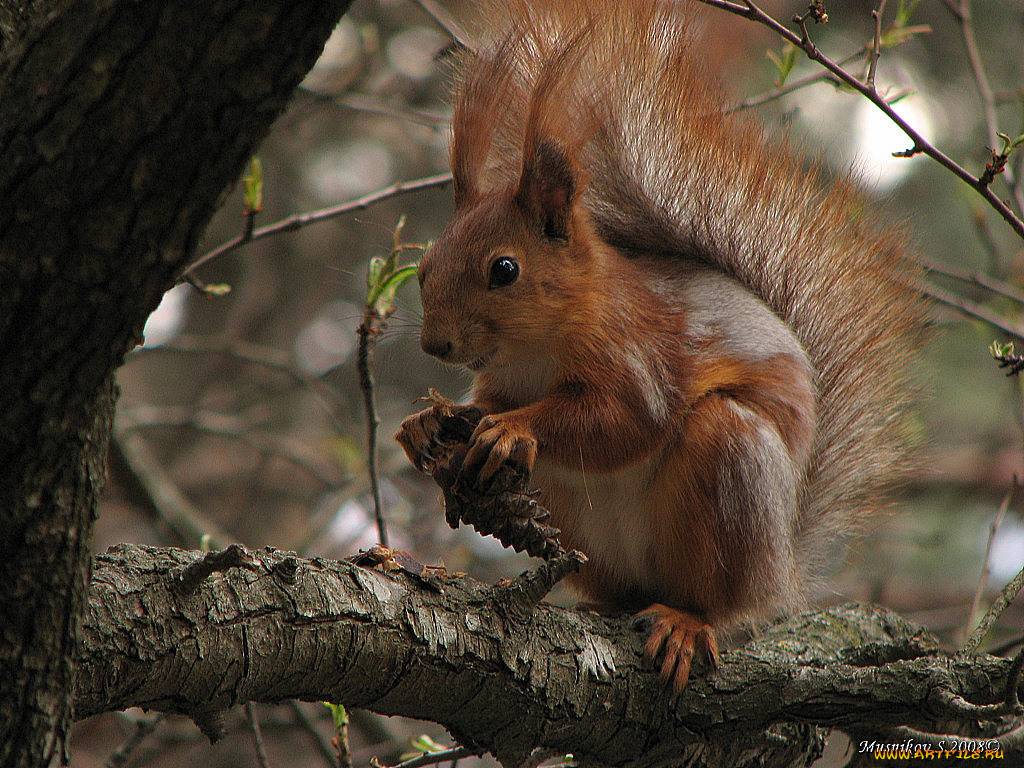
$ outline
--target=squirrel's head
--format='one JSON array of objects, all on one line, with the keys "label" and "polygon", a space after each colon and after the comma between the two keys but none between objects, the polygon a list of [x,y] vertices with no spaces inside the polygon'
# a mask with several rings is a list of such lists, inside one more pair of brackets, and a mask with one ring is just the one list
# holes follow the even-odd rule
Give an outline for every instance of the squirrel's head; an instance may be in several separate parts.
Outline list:
[{"label": "squirrel's head", "polygon": [[421,338],[424,351],[447,363],[464,365],[474,372],[526,365],[541,356],[545,361],[557,358],[558,347],[585,292],[592,261],[588,218],[580,203],[580,177],[569,156],[551,141],[540,142],[516,183],[478,193],[456,175],[456,214],[420,262],[419,277],[424,315]]}]

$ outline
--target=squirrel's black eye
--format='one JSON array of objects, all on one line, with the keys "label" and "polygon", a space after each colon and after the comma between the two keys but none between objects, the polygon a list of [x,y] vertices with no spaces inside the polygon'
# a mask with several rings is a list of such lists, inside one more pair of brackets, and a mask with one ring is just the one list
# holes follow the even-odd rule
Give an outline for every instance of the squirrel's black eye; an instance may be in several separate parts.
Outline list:
[{"label": "squirrel's black eye", "polygon": [[497,288],[509,286],[519,278],[520,270],[518,263],[514,258],[508,256],[504,256],[495,260],[491,265],[489,279],[489,288]]}]

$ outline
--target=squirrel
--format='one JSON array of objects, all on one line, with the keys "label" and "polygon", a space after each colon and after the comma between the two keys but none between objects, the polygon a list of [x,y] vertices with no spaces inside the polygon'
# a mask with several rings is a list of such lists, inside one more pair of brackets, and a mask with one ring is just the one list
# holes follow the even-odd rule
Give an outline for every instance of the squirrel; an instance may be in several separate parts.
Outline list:
[{"label": "squirrel", "polygon": [[[584,551],[589,560],[570,581],[592,609],[634,612],[638,626],[649,631],[643,655],[678,692],[686,686],[695,652],[716,668],[719,630],[786,612],[803,604],[825,553],[882,499],[907,462],[905,417],[922,310],[913,283],[914,267],[900,230],[878,225],[871,209],[847,177],[821,181],[823,171],[724,106],[725,99],[699,62],[690,20],[677,4],[652,0],[506,0],[483,3],[478,45],[459,54],[452,123],[453,217],[422,258],[418,273],[423,311],[421,346],[425,353],[473,372],[472,404],[485,414],[471,437],[463,468],[482,484],[510,460],[528,469],[564,545]],[[416,466],[437,425],[430,408],[405,420],[396,436]]]}]

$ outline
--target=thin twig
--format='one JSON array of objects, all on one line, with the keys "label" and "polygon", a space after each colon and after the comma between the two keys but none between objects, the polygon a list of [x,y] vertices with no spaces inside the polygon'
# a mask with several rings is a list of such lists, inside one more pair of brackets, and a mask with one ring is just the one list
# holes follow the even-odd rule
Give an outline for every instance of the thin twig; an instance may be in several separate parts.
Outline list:
[{"label": "thin twig", "polygon": [[349,738],[349,720],[347,711],[341,708],[343,716],[340,722],[336,720],[335,724],[336,728],[336,735],[332,742],[334,746],[335,754],[335,765],[339,768],[353,768],[353,764]]},{"label": "thin twig", "polygon": [[261,730],[255,712],[255,708],[253,702],[247,702],[244,706],[245,713],[249,723],[250,728],[252,732],[258,761],[261,768],[270,768],[270,766],[263,741]]},{"label": "thin twig", "polygon": [[929,272],[973,285],[1020,304],[1024,304],[1024,291],[1008,283],[996,279],[980,271],[963,269],[958,267],[922,258],[921,264]]},{"label": "thin twig", "polygon": [[244,240],[240,235],[211,250],[187,267],[177,280],[178,283],[188,282],[191,275],[200,267],[237,249],[248,242],[253,242],[279,233],[293,231],[352,212],[364,210],[372,205],[399,195],[436,187],[444,186],[450,183],[452,178],[450,172],[413,180],[396,183],[348,202],[311,212],[293,215],[253,231],[250,239]]},{"label": "thin twig", "polygon": [[[996,99],[987,76],[974,33],[973,12],[970,0],[960,0],[959,6],[947,1],[946,6],[958,21],[971,70],[982,102],[989,144],[993,150],[999,146],[998,127],[996,109]],[[1018,184],[1011,168],[1004,168],[1002,175],[1015,199],[1019,211],[1024,211],[1024,190]]]},{"label": "thin twig", "polygon": [[994,624],[1024,586],[1024,567],[1019,573],[1006,585],[968,639],[963,649],[964,653],[972,653],[976,652],[982,641]]},{"label": "thin twig", "polygon": [[356,93],[349,93],[339,97],[330,97],[333,103],[350,110],[394,118],[436,129],[446,128],[450,121],[450,115],[444,113],[413,109],[406,106],[397,106],[385,103],[378,98],[366,94]]},{"label": "thin twig", "polygon": [[125,433],[143,429],[166,427],[186,428],[211,435],[241,442],[261,453],[279,457],[300,468],[323,485],[333,487],[338,483],[338,477],[324,470],[335,468],[326,463],[318,452],[305,442],[296,438],[260,432],[252,421],[230,414],[184,406],[166,406],[137,405],[119,410],[118,415],[121,431]]},{"label": "thin twig", "polygon": [[137,720],[135,724],[135,729],[128,739],[111,754],[105,763],[105,768],[120,768],[127,763],[133,752],[142,742],[148,736],[154,732],[159,725],[167,717],[167,713],[160,713],[153,717]]},{"label": "thin twig", "polygon": [[255,223],[259,210],[246,210],[244,213],[244,220],[243,231],[241,237],[243,242],[247,242],[250,240],[255,229]]},{"label": "thin twig", "polygon": [[878,60],[880,56],[881,38],[881,26],[886,0],[881,0],[877,9],[871,12],[874,22],[874,36],[872,45],[869,56],[869,63],[867,75],[865,79],[865,84],[873,90],[875,90],[875,77]]},{"label": "thin twig", "polygon": [[[969,63],[981,98],[990,145],[996,147],[998,142],[997,137],[998,131],[994,95],[984,69],[974,33],[973,16],[970,0],[961,0],[954,15],[959,23]],[[951,3],[946,5],[951,8]]]},{"label": "thin twig", "polygon": [[964,639],[968,636],[978,611],[985,587],[991,572],[991,564],[990,560],[994,541],[1013,496],[1018,487],[1017,478],[1015,474],[1011,485],[1004,497],[996,516],[991,525],[984,555],[981,573],[968,615],[967,622],[963,632]]},{"label": "thin twig", "polygon": [[283,372],[304,389],[320,404],[329,417],[334,427],[341,433],[346,427],[337,416],[337,406],[329,402],[321,391],[320,378],[307,375],[301,369],[290,352],[237,339],[179,334],[172,342],[154,347],[139,347],[130,354],[127,361],[131,362],[141,356],[157,353],[176,352],[180,353],[224,355],[245,362]]},{"label": "thin twig", "polygon": [[371,260],[368,273],[367,290],[362,320],[358,328],[357,368],[360,388],[362,392],[367,429],[368,465],[379,544],[388,547],[388,537],[381,498],[379,474],[379,459],[377,447],[377,432],[379,424],[375,401],[374,381],[370,363],[374,344],[386,327],[387,321],[395,309],[394,300],[397,290],[416,275],[418,267],[416,263],[403,265],[399,264],[399,256],[407,249],[423,250],[424,246],[407,245],[401,242],[401,233],[406,219],[403,215],[398,222],[394,231],[392,247],[386,258],[375,258]]},{"label": "thin twig", "polygon": [[434,0],[415,0],[416,4],[426,13],[460,45],[470,50],[474,48],[467,33],[455,20],[447,10]]},{"label": "thin twig", "polygon": [[390,768],[420,768],[424,766],[434,765],[447,760],[453,760],[471,756],[478,754],[468,747],[460,746],[451,749],[435,752],[428,752],[395,765]]},{"label": "thin twig", "polygon": [[989,309],[975,302],[957,296],[947,291],[931,285],[921,284],[918,288],[928,297],[940,303],[955,309],[966,316],[981,320],[1008,335],[1018,340],[1024,341],[1024,326],[1012,324]]},{"label": "thin twig", "polygon": [[725,111],[729,114],[765,104],[780,98],[810,85],[820,82],[836,82],[827,72],[821,71],[791,81],[782,87],[747,98],[735,104]]},{"label": "thin twig", "polygon": [[379,418],[376,410],[373,377],[369,361],[372,343],[374,319],[372,315],[373,307],[368,305],[364,317],[357,330],[358,339],[357,366],[367,425],[368,466],[379,542],[383,547],[388,547],[388,537],[386,523],[384,519],[379,480],[379,465],[377,447],[377,432],[379,425]]},{"label": "thin twig", "polygon": [[201,512],[184,494],[167,473],[144,439],[125,430],[119,416],[119,424],[112,439],[112,462],[117,461],[130,476],[156,516],[181,538],[182,543],[194,546],[198,545],[205,539],[215,546],[224,545],[234,539],[216,523]]},{"label": "thin twig", "polygon": [[336,755],[328,741],[318,730],[315,723],[303,709],[300,703],[294,700],[289,700],[288,705],[299,728],[309,736],[318,752],[325,763],[333,768],[336,763]]},{"label": "thin twig", "polygon": [[762,24],[803,50],[807,56],[836,76],[839,80],[865,97],[880,110],[912,140],[912,147],[896,155],[907,157],[923,153],[937,162],[974,189],[991,207],[995,209],[1020,237],[1024,238],[1024,221],[977,176],[973,175],[929,142],[898,114],[882,95],[873,87],[869,86],[824,55],[810,40],[806,28],[806,22],[798,16],[797,20],[801,35],[794,33],[761,9],[750,0],[744,0],[743,5],[727,0],[698,0],[705,4]]},{"label": "thin twig", "polygon": [[[762,105],[780,98],[810,85],[821,82],[830,82],[839,86],[839,82],[829,72],[822,70],[804,76],[804,77],[789,81],[786,85],[767,92],[744,99],[726,110],[727,114]],[[862,53],[858,51],[843,58],[839,63],[842,67],[861,57]]]}]

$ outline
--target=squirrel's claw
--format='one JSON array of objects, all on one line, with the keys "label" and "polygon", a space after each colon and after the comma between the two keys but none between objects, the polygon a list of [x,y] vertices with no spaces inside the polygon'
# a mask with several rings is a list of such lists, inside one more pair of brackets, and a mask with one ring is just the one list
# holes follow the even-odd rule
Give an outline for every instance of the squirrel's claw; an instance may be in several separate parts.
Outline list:
[{"label": "squirrel's claw", "polygon": [[500,416],[486,416],[480,422],[473,433],[463,465],[464,471],[471,475],[475,474],[477,483],[481,485],[490,479],[504,463],[509,462],[522,466],[527,472],[531,472],[536,458],[537,450],[537,441],[527,429],[508,419]]},{"label": "squirrel's claw", "polygon": [[432,448],[436,447],[438,443],[437,436],[441,428],[441,423],[435,408],[428,408],[404,419],[394,437],[397,442],[402,446],[408,458],[418,470],[424,471],[424,461],[429,462],[434,458]]},{"label": "squirrel's claw", "polygon": [[713,673],[717,669],[719,661],[718,645],[712,627],[702,617],[656,603],[635,615],[632,626],[639,629],[650,628],[650,634],[645,644],[643,654],[646,662],[654,666],[658,655],[662,656],[659,677],[665,683],[671,681],[674,692],[678,694],[684,689],[688,681],[695,652],[699,651]]}]

